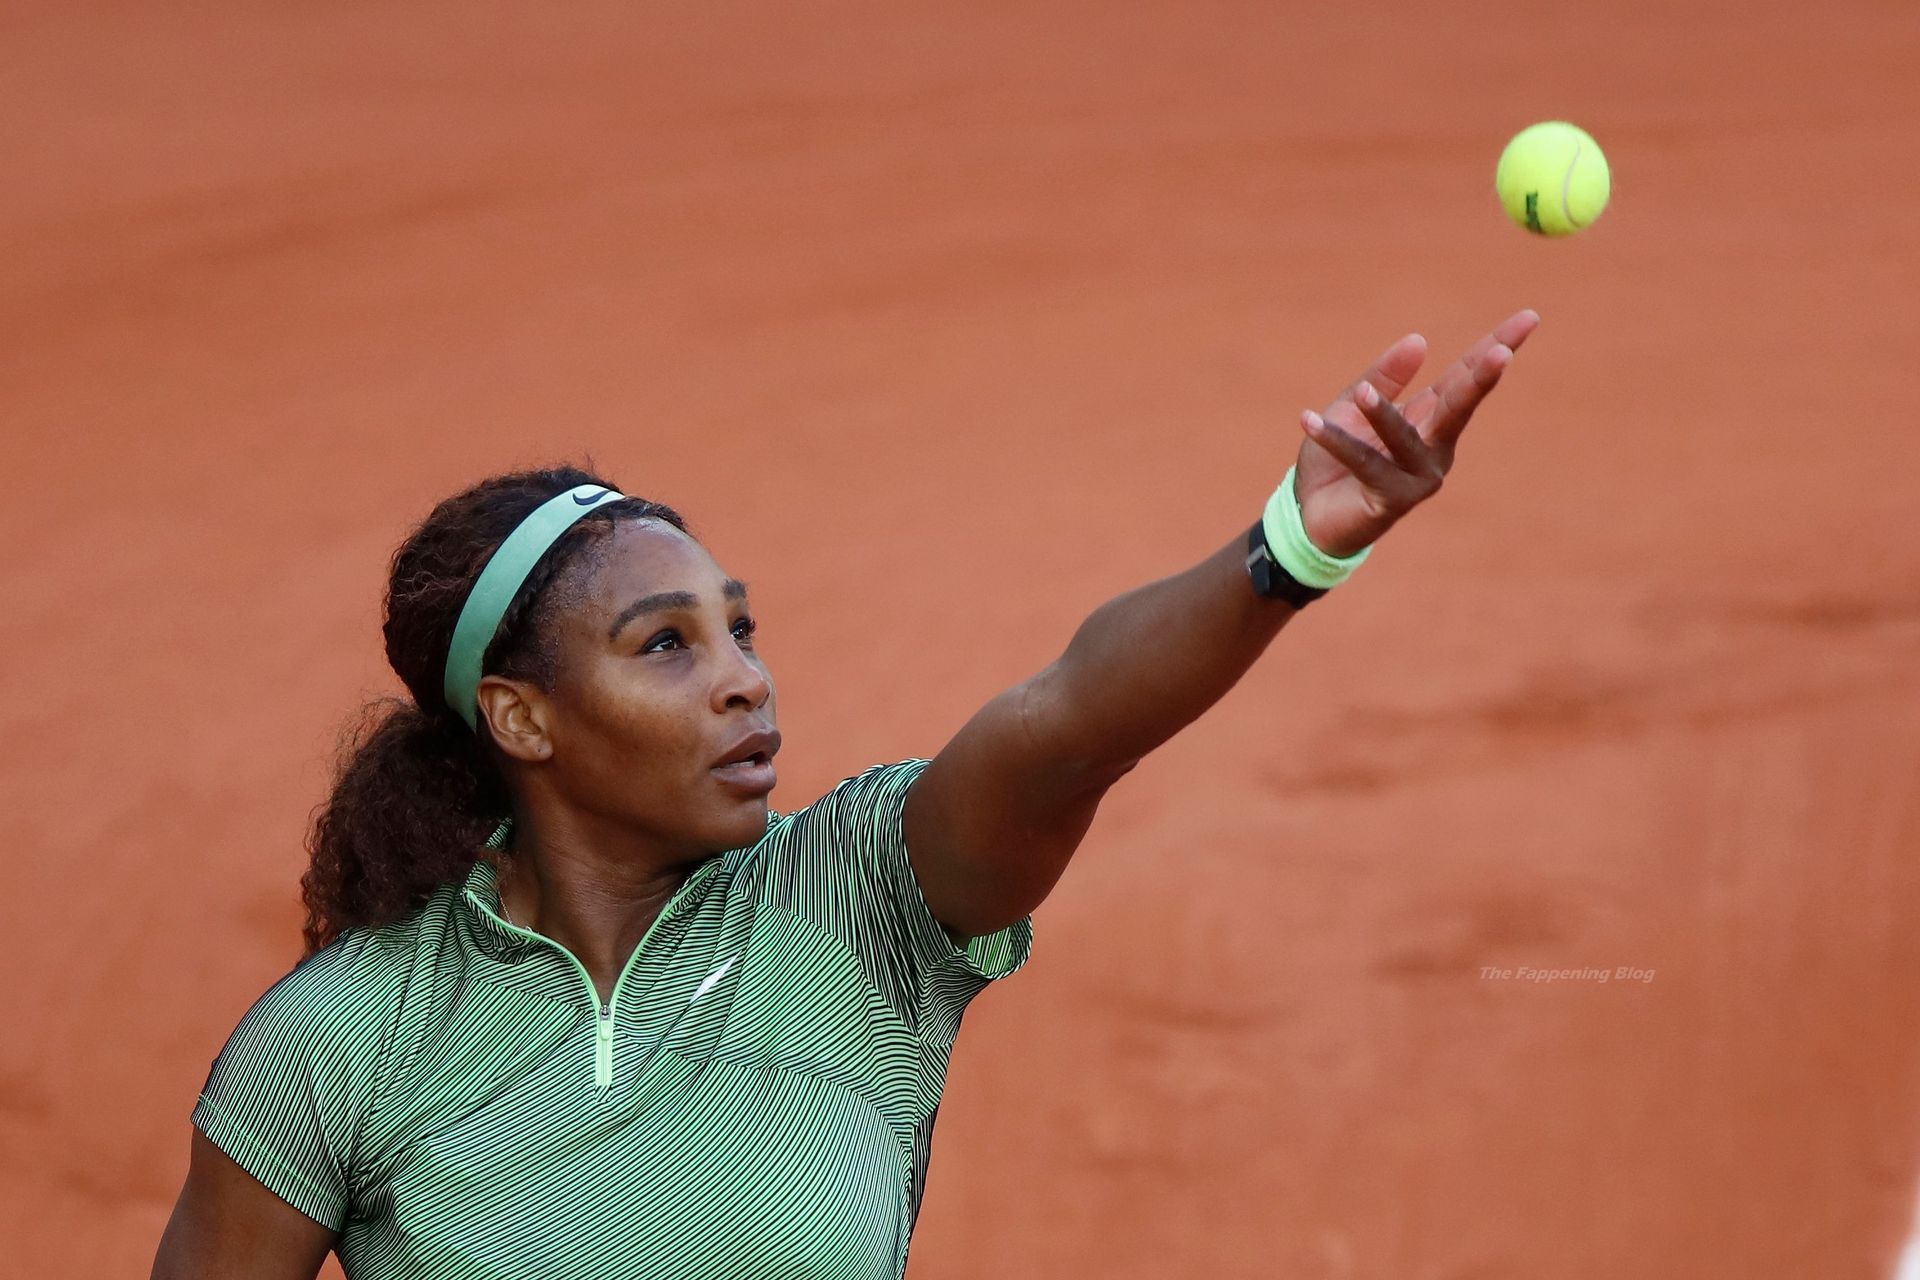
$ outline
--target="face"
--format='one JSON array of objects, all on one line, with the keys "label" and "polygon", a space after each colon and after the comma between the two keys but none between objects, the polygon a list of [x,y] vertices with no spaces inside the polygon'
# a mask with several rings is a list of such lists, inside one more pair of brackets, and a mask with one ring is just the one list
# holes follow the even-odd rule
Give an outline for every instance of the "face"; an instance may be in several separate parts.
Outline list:
[{"label": "face", "polygon": [[[554,688],[546,693],[515,681],[527,703],[506,711],[508,755],[543,763],[540,782],[587,828],[603,824],[660,846],[662,858],[697,856],[752,844],[766,831],[770,785],[714,769],[745,734],[775,728],[774,684],[753,642],[749,601],[724,594],[728,576],[698,542],[661,520],[617,523],[580,603],[555,621],[561,656]],[[684,593],[688,600],[647,600],[665,593]]]}]

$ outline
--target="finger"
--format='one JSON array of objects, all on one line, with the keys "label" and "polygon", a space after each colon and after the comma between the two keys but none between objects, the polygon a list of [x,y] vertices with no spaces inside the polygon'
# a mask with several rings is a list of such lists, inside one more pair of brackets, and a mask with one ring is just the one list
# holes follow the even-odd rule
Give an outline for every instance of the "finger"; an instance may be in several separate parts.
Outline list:
[{"label": "finger", "polygon": [[1542,319],[1537,312],[1528,307],[1513,314],[1496,326],[1487,337],[1515,351],[1539,325]]},{"label": "finger", "polygon": [[1503,345],[1495,344],[1485,357],[1470,369],[1466,376],[1448,379],[1436,389],[1436,404],[1425,431],[1426,438],[1437,449],[1449,448],[1457,441],[1480,402],[1498,383],[1502,374],[1512,361],[1513,353]]},{"label": "finger", "polygon": [[1444,476],[1445,469],[1436,451],[1432,449],[1391,400],[1382,396],[1369,385],[1363,385],[1356,389],[1354,404],[1403,469],[1410,474],[1428,476],[1437,480]]},{"label": "finger", "polygon": [[1426,340],[1416,332],[1404,336],[1386,348],[1357,382],[1344,390],[1337,399],[1351,400],[1355,389],[1363,383],[1370,384],[1388,399],[1397,399],[1411,382],[1425,360]]},{"label": "finger", "polygon": [[1540,323],[1539,314],[1529,309],[1523,309],[1509,317],[1480,339],[1439,378],[1409,401],[1402,412],[1412,422],[1423,427],[1437,406],[1441,389],[1451,380],[1471,378],[1474,365],[1485,359],[1495,345],[1505,346],[1509,352],[1516,351]]},{"label": "finger", "polygon": [[1306,411],[1302,416],[1302,423],[1311,438],[1324,447],[1365,485],[1383,495],[1397,494],[1404,475],[1390,458],[1314,412]]},{"label": "finger", "polygon": [[1476,395],[1467,390],[1486,378],[1488,361],[1495,361],[1502,370],[1512,360],[1512,349],[1490,339],[1491,335],[1449,368],[1445,374],[1408,401],[1403,413],[1430,442],[1437,444],[1457,438],[1465,424],[1463,420],[1454,422],[1443,430],[1438,424],[1444,406],[1451,406],[1456,414],[1467,396],[1467,413],[1491,386],[1490,382]]},{"label": "finger", "polygon": [[1518,351],[1531,333],[1540,327],[1540,314],[1531,307],[1523,307],[1495,326],[1493,336],[1510,351]]}]

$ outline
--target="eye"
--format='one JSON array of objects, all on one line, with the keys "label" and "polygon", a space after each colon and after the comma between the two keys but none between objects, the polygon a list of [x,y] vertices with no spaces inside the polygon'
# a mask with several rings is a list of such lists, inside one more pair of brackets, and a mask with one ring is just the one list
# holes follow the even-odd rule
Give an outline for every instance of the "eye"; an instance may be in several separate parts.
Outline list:
[{"label": "eye", "polygon": [[[735,623],[733,629],[734,634],[750,642],[758,627],[757,621],[750,617],[744,617]],[[657,645],[670,637],[677,642],[680,638],[678,630],[668,629],[657,634],[641,652],[646,653],[654,652]]]}]

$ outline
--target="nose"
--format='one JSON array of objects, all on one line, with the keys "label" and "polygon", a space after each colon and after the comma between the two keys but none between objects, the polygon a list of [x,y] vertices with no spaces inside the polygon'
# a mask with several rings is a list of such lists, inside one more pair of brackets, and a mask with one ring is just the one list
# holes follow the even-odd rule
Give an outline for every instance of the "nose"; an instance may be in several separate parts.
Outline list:
[{"label": "nose", "polygon": [[773,684],[762,662],[753,652],[736,647],[732,648],[733,658],[725,664],[722,675],[715,685],[717,709],[723,711],[731,707],[735,701],[744,701],[749,708],[756,709],[766,702],[773,692]]}]

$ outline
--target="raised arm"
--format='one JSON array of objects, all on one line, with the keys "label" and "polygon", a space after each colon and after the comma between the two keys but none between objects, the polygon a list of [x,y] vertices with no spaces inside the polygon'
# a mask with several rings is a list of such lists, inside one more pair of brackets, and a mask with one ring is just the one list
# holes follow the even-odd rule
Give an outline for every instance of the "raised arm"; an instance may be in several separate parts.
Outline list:
[{"label": "raised arm", "polygon": [[[959,936],[976,936],[1001,930],[1038,906],[1057,883],[1109,787],[1144,757],[1206,711],[1239,680],[1296,611],[1285,602],[1256,595],[1245,568],[1244,533],[1238,530],[1220,549],[1187,571],[1135,588],[1099,606],[1076,631],[1063,655],[1037,675],[993,698],[961,728],[915,781],[904,803],[902,829],[916,876],[934,916]],[[1310,541],[1332,556],[1348,556],[1367,546],[1441,486],[1462,429],[1540,319],[1529,309],[1506,319],[1402,410],[1394,405],[1424,360],[1424,341],[1414,334],[1400,340],[1321,414],[1302,414],[1303,439],[1295,466],[1295,492]]]}]

